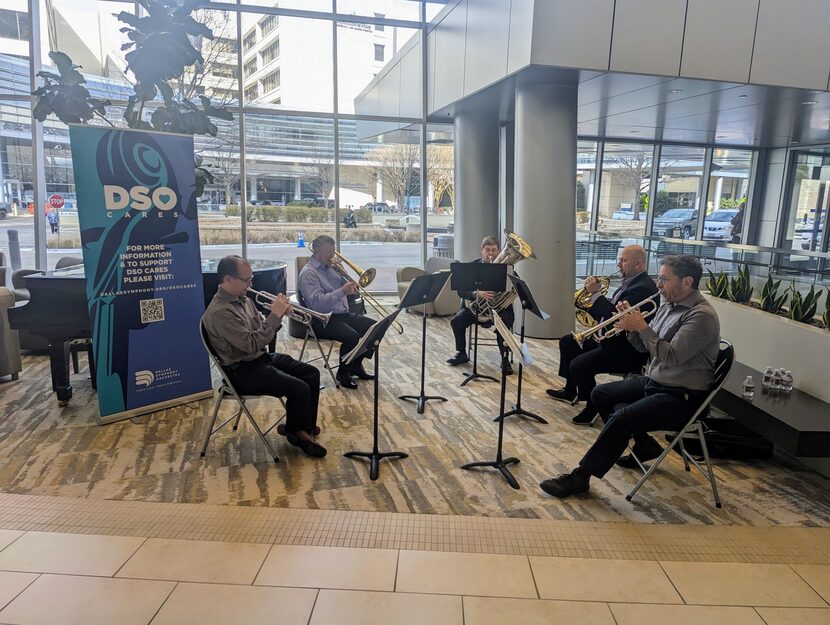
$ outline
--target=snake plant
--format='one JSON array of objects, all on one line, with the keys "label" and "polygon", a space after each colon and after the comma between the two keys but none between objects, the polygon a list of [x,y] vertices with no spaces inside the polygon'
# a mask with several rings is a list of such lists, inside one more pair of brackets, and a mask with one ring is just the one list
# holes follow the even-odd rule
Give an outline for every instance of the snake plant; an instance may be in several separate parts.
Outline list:
[{"label": "snake plant", "polygon": [[745,303],[750,301],[753,290],[751,283],[748,265],[744,264],[743,268],[738,267],[738,275],[730,280],[728,291],[728,296],[731,301],[738,303]]},{"label": "snake plant", "polygon": [[716,275],[710,270],[707,270],[709,274],[709,277],[707,281],[707,287],[711,295],[718,298],[726,298],[728,293],[729,285],[728,277],[727,277],[726,272],[722,271]]},{"label": "snake plant", "polygon": [[785,290],[782,295],[778,296],[778,291],[780,286],[781,280],[773,280],[771,273],[761,291],[760,305],[763,310],[774,314],[779,312],[784,308],[789,294],[788,290]]},{"label": "snake plant", "polygon": [[830,289],[825,291],[825,310],[822,316],[822,319],[825,329],[830,330]]},{"label": "snake plant", "polygon": [[804,296],[795,289],[794,280],[789,290],[792,292],[788,318],[804,323],[808,323],[815,315],[819,301],[823,292],[815,292],[815,285],[811,286],[810,291]]}]

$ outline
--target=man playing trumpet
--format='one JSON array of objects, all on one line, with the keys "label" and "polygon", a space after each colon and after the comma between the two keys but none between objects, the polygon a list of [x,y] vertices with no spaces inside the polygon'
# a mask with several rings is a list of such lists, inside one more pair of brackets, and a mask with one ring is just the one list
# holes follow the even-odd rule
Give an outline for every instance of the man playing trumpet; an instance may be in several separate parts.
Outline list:
[{"label": "man playing trumpet", "polygon": [[331,313],[331,318],[325,327],[317,320],[312,321],[316,337],[334,340],[340,342],[340,365],[337,372],[338,383],[345,388],[356,389],[357,385],[351,376],[366,380],[374,380],[374,374],[368,373],[363,366],[363,360],[373,355],[370,351],[349,365],[343,364],[343,359],[358,343],[360,339],[376,321],[366,316],[350,313],[347,296],[358,292],[356,283],[347,279],[332,267],[332,261],[335,256],[335,242],[330,236],[320,235],[312,243],[312,257],[299,273],[297,286],[298,298],[301,304],[316,312]]},{"label": "man playing trumpet", "polygon": [[235,389],[242,395],[268,395],[286,398],[286,424],[277,428],[290,443],[312,457],[324,457],[327,450],[313,439],[320,431],[317,426],[320,374],[316,367],[300,362],[285,354],[267,352],[267,347],[281,326],[282,317],[291,313],[290,301],[283,295],[278,295],[270,302],[270,313],[264,320],[246,294],[253,281],[253,272],[248,262],[238,256],[226,256],[219,261],[217,272],[220,284],[204,315],[204,324],[212,346]]},{"label": "man playing trumpet", "polygon": [[[585,402],[585,408],[571,420],[578,425],[592,425],[597,416],[597,409],[590,399],[592,390],[596,385],[595,376],[600,373],[639,373],[649,356],[636,350],[622,335],[597,342],[592,336],[580,346],[571,334],[561,337],[559,343],[560,355],[559,376],[566,380],[562,389],[548,389],[547,393],[553,398],[568,401],[578,399]],[[591,305],[588,312],[599,323],[611,317],[615,311],[615,306],[621,302],[636,304],[657,293],[657,287],[646,271],[647,261],[645,250],[640,245],[630,245],[621,250],[617,265],[623,281],[610,299],[602,295],[600,284],[594,276],[585,280],[585,289],[591,296]]]}]

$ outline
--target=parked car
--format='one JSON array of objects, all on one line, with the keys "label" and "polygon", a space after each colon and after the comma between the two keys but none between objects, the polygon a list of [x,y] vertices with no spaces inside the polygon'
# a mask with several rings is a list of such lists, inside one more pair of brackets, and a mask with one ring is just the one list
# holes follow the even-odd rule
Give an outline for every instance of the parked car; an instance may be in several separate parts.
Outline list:
[{"label": "parked car", "polygon": [[703,234],[703,239],[710,240],[727,241],[731,241],[733,227],[731,221],[738,212],[738,209],[721,209],[715,211],[705,218]]},{"label": "parked car", "polygon": [[678,234],[685,239],[690,239],[694,231],[696,221],[698,217],[698,210],[689,208],[675,208],[667,211],[658,217],[654,218],[652,231],[654,235],[672,237]]},{"label": "parked car", "polygon": [[629,204],[621,204],[618,210],[613,212],[612,217],[613,220],[633,220],[633,207]]}]

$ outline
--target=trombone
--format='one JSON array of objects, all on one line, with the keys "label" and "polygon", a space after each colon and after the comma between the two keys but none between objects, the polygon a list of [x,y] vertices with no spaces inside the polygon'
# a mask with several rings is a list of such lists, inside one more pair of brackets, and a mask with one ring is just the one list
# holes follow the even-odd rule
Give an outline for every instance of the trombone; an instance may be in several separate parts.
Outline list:
[{"label": "trombone", "polygon": [[[313,319],[317,319],[325,327],[328,323],[332,313],[320,313],[304,307],[291,303],[291,310],[285,315],[303,325],[310,326]],[[254,300],[259,306],[268,307],[276,300],[278,296],[267,292],[248,288],[247,291],[254,296]]]},{"label": "trombone", "polygon": [[582,347],[585,340],[592,337],[598,342],[621,334],[624,330],[612,327],[607,332],[605,329],[615,324],[620,318],[634,310],[640,310],[643,318],[647,318],[656,313],[660,305],[654,298],[659,298],[660,294],[655,292],[655,294],[601,322],[582,332],[578,332],[572,331],[572,335],[579,346]]}]

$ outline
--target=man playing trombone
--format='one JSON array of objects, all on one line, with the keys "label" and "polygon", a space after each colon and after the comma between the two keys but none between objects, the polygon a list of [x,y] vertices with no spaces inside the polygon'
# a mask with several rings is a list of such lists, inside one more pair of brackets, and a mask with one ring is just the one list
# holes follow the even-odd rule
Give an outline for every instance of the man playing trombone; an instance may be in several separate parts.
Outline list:
[{"label": "man playing trombone", "polygon": [[320,432],[317,426],[320,374],[316,367],[300,362],[285,354],[267,352],[267,346],[274,338],[284,316],[292,314],[290,302],[284,295],[275,296],[270,303],[270,313],[264,320],[246,294],[253,281],[253,272],[248,262],[238,256],[225,256],[218,264],[217,273],[220,284],[204,315],[204,324],[214,351],[236,390],[243,395],[269,395],[286,398],[286,424],[277,429],[293,444],[312,457],[324,457],[327,450],[313,439]]},{"label": "man playing trombone", "polygon": [[331,317],[325,327],[317,320],[312,321],[314,331],[318,338],[324,338],[340,342],[340,365],[337,372],[337,380],[342,387],[353,389],[358,388],[351,376],[366,380],[374,379],[374,374],[368,373],[363,366],[363,360],[373,354],[367,353],[349,365],[343,365],[343,359],[358,343],[360,339],[376,321],[366,316],[350,313],[347,296],[357,292],[357,285],[354,281],[348,280],[331,266],[335,255],[335,242],[330,236],[320,235],[311,243],[312,257],[299,273],[297,286],[298,298],[301,304],[318,313],[331,313]]},{"label": "man playing trombone", "polygon": [[605,424],[598,438],[571,473],[543,481],[540,486],[546,493],[560,498],[589,491],[590,477],[602,478],[615,464],[628,468],[638,467],[636,459],[630,455],[620,458],[630,439],[634,438],[633,452],[640,461],[650,460],[659,456],[663,449],[647,433],[658,430],[678,430],[683,428],[709,392],[714,380],[714,371],[719,349],[720,333],[719,321],[716,311],[698,290],[702,270],[699,260],[692,256],[664,256],[657,281],[664,303],[655,314],[651,325],[647,324],[642,313],[625,302],[619,303],[615,326],[626,333],[628,339],[635,348],[652,357],[645,375],[633,375],[621,381],[600,385],[593,390],[592,397]]},{"label": "man playing trombone", "polygon": [[[571,420],[576,425],[592,425],[597,416],[597,410],[591,400],[591,392],[596,385],[595,376],[600,373],[640,373],[647,359],[647,354],[639,353],[622,335],[597,342],[592,336],[580,345],[571,334],[561,337],[559,344],[560,355],[559,376],[566,380],[563,389],[548,389],[547,394],[556,399],[570,401],[577,399],[586,403],[584,409]],[[622,302],[636,304],[657,293],[657,287],[646,271],[647,261],[645,250],[640,245],[631,245],[623,248],[619,256],[617,265],[622,279],[621,285],[609,300],[602,294],[599,282],[595,277],[586,278],[584,288],[590,296],[591,302],[588,312],[599,323],[614,315],[616,305]]]}]

